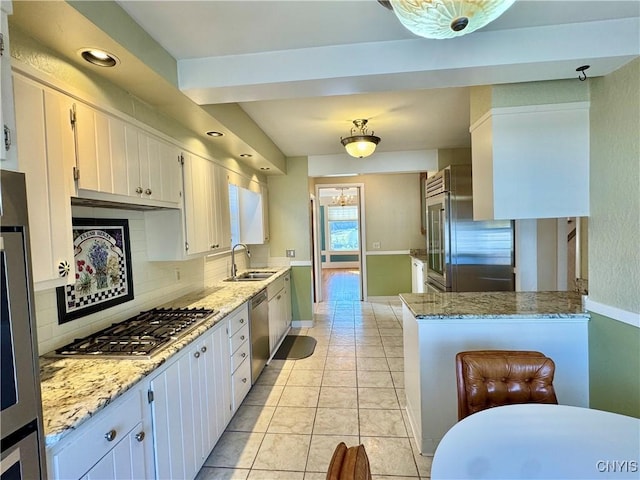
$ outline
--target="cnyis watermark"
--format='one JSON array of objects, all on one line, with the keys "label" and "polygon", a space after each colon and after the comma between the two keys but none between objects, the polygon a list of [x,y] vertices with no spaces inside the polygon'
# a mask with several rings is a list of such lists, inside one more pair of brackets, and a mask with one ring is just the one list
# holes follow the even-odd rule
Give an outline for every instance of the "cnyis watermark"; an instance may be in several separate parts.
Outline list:
[{"label": "cnyis watermark", "polygon": [[615,472],[624,473],[634,473],[639,471],[639,466],[638,461],[634,460],[600,460],[596,462],[596,468],[598,472],[603,473],[617,473]]}]

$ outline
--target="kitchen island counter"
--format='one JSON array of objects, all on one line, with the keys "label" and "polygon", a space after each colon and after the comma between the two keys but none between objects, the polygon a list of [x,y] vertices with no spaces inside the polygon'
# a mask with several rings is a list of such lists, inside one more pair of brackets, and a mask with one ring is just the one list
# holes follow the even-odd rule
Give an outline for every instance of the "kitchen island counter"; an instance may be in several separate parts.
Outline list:
[{"label": "kitchen island counter", "polygon": [[403,304],[404,375],[407,412],[413,435],[422,454],[432,455],[443,436],[457,421],[457,397],[455,357],[458,352],[472,350],[533,350],[542,352],[553,360],[556,366],[554,385],[560,404],[589,407],[588,330],[589,314],[583,310],[581,295],[571,292],[451,292],[445,293],[400,294]]},{"label": "kitchen island counter", "polygon": [[409,309],[415,318],[419,320],[451,319],[455,318],[459,319],[498,318],[502,317],[519,318],[570,318],[583,319],[588,316],[582,305],[582,297],[577,293],[571,292],[448,292],[446,293],[400,294],[402,301]]},{"label": "kitchen island counter", "polygon": [[105,357],[85,358],[59,358],[44,356],[40,358],[40,371],[45,443],[47,448],[51,447],[94,415],[137,384],[178,352],[191,343],[268,285],[289,271],[289,267],[277,268],[252,269],[252,271],[261,270],[276,271],[274,275],[265,280],[246,282],[220,282],[206,289],[190,293],[158,306],[166,308],[200,308],[215,309],[217,313],[199,325],[183,337],[164,348],[150,358],[136,359],[110,359]]}]

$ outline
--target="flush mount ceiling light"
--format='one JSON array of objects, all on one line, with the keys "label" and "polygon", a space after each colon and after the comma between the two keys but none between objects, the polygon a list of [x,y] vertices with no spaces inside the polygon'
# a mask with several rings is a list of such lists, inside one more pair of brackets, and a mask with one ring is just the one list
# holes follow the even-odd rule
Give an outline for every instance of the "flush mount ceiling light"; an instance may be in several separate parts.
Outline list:
[{"label": "flush mount ceiling light", "polygon": [[368,119],[357,119],[353,121],[354,127],[351,128],[350,136],[343,138],[341,136],[341,142],[350,156],[358,158],[362,158],[367,157],[374,153],[377,145],[380,141],[380,137],[374,136],[373,132],[369,135],[366,130]]},{"label": "flush mount ceiling light", "polygon": [[446,39],[469,34],[495,20],[501,15],[513,4],[515,0],[389,0],[390,5],[403,26],[418,36],[433,39]]},{"label": "flush mount ceiling light", "polygon": [[79,51],[80,56],[86,61],[94,65],[104,67],[113,67],[120,63],[119,59],[114,55],[108,52],[99,49],[91,48],[84,48]]},{"label": "flush mount ceiling light", "polygon": [[238,155],[242,158],[252,158],[253,155],[251,154],[245,153]]},{"label": "flush mount ceiling light", "polygon": [[209,136],[214,137],[222,137],[224,134],[222,132],[216,131],[208,131],[205,133]]}]

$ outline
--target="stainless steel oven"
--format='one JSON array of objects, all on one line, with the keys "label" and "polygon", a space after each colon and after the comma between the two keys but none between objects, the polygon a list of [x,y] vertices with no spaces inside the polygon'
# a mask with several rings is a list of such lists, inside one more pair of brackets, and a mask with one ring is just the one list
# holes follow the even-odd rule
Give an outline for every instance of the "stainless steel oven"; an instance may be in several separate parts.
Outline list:
[{"label": "stainless steel oven", "polygon": [[44,478],[46,475],[38,360],[31,271],[25,184],[23,174],[1,170],[0,270],[1,274],[0,307],[1,311],[0,351],[1,363],[0,421],[1,443],[0,471],[2,479],[27,479]]}]

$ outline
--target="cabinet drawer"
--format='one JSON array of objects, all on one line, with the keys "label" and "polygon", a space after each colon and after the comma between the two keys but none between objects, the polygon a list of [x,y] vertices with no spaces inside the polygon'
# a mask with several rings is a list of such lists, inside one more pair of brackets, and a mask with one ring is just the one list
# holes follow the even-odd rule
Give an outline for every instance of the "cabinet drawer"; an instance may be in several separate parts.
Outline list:
[{"label": "cabinet drawer", "polygon": [[[142,419],[142,411],[139,391],[134,391],[124,399],[107,407],[73,434],[74,438],[57,453],[53,454],[54,469],[56,478],[79,478],[83,475],[122,440]],[[108,434],[112,435],[111,440],[107,439]]]},{"label": "cabinet drawer", "polygon": [[249,323],[248,318],[248,304],[246,303],[240,307],[233,311],[229,316],[229,336],[231,337],[241,328]]},{"label": "cabinet drawer", "polygon": [[230,340],[231,349],[231,353],[234,354],[243,343],[248,341],[249,337],[249,326],[250,325],[246,324],[241,327],[238,331],[233,334]]},{"label": "cabinet drawer", "polygon": [[240,405],[247,394],[251,387],[251,362],[248,358],[244,360],[233,374],[232,379],[233,410],[234,412]]},{"label": "cabinet drawer", "polygon": [[242,363],[246,359],[250,359],[250,342],[246,341],[232,354],[231,359],[231,371],[234,372]]},{"label": "cabinet drawer", "polygon": [[284,276],[281,276],[272,282],[267,286],[268,300],[270,300],[280,292],[284,287]]}]

